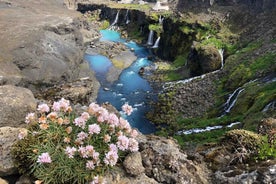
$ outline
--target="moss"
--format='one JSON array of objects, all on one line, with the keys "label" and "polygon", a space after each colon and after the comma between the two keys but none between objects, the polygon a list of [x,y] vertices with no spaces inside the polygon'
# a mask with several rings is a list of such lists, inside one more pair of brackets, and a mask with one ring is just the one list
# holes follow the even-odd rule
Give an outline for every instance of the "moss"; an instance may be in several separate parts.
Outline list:
[{"label": "moss", "polygon": [[158,24],[150,24],[149,26],[149,30],[152,30],[156,32],[159,37],[160,35],[163,31],[163,29],[162,25]]},{"label": "moss", "polygon": [[106,20],[102,21],[102,22],[101,26],[99,30],[103,30],[108,28],[110,25],[109,21]]},{"label": "moss", "polygon": [[119,60],[113,59],[112,58],[112,62],[115,67],[120,69],[124,69],[125,67],[124,66],[124,62]]}]

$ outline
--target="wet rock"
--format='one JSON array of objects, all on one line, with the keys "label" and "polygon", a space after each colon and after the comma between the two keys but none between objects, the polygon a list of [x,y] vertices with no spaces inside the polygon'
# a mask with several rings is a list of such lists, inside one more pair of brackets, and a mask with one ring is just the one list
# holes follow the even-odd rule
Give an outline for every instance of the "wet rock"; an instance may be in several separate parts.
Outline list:
[{"label": "wet rock", "polygon": [[35,111],[37,103],[32,93],[29,89],[14,86],[10,85],[3,85],[5,86],[0,86],[0,127],[7,126],[17,127],[26,125],[24,121],[27,114],[28,113]]}]

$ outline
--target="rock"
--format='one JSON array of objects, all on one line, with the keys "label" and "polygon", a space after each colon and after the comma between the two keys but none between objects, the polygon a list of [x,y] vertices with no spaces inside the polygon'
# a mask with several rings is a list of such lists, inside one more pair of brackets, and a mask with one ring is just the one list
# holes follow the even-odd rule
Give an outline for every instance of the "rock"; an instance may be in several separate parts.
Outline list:
[{"label": "rock", "polygon": [[187,155],[181,151],[177,143],[172,139],[168,139],[152,135],[146,136],[141,135],[138,139],[139,143],[142,160],[145,170],[146,175],[154,179],[160,183],[209,183],[209,172],[207,168],[203,165],[197,165],[190,160],[187,159]]},{"label": "rock", "polygon": [[7,184],[9,183],[5,180],[0,178],[0,184]]},{"label": "rock", "polygon": [[98,82],[88,77],[89,78],[84,78],[68,83],[57,85],[44,89],[39,90],[37,93],[35,93],[36,98],[44,100],[53,101],[57,101],[63,98],[64,98],[71,101],[70,102],[74,104],[78,104],[78,103],[83,105],[88,104],[96,100],[97,95],[99,87],[100,86]]},{"label": "rock", "polygon": [[220,68],[222,64],[221,63],[222,58],[221,58],[220,54],[216,48],[214,46],[210,45],[201,45],[197,43],[193,45],[193,47],[189,54],[187,64],[188,68],[190,68],[191,75],[194,76],[200,75],[214,71]]},{"label": "rock", "polygon": [[25,125],[24,121],[27,114],[28,113],[35,111],[37,105],[34,97],[31,91],[25,88],[13,86],[11,85],[3,85],[5,86],[0,86],[0,127],[6,126],[10,126],[14,127],[23,126]]},{"label": "rock", "polygon": [[126,172],[134,176],[137,176],[141,174],[145,171],[145,169],[142,164],[142,160],[140,152],[133,152],[135,153],[131,153],[125,158],[124,163],[123,162]]},{"label": "rock", "polygon": [[14,165],[12,157],[10,152],[13,145],[18,139],[18,137],[19,131],[25,129],[23,128],[4,127],[0,127],[0,176],[6,176],[14,174],[18,171],[17,170]]}]

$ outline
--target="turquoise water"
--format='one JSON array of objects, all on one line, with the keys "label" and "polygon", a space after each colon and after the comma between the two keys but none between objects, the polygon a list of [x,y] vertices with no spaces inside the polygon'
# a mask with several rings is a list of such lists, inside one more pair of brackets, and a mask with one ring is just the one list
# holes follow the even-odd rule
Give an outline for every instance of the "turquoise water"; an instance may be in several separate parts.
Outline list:
[{"label": "turquoise water", "polygon": [[142,47],[131,41],[127,42],[123,39],[121,39],[120,34],[117,32],[109,30],[100,30],[102,37],[99,41],[107,41],[120,42],[124,44],[129,48],[135,49],[133,50],[138,59],[127,69],[123,70],[118,80],[113,83],[108,83],[105,78],[105,74],[109,68],[111,63],[109,59],[103,56],[99,55],[85,55],[85,58],[89,63],[92,69],[95,71],[97,79],[100,81],[102,87],[99,89],[97,101],[99,103],[109,102],[120,111],[123,104],[127,103],[133,107],[134,109],[133,113],[129,116],[125,117],[130,123],[132,127],[139,129],[142,133],[147,134],[155,132],[156,130],[155,126],[150,122],[146,119],[145,115],[149,110],[149,101],[155,99],[156,95],[153,91],[153,89],[148,81],[141,77],[138,73],[141,67],[149,66],[153,65],[152,61],[147,59],[149,52],[146,48]]}]

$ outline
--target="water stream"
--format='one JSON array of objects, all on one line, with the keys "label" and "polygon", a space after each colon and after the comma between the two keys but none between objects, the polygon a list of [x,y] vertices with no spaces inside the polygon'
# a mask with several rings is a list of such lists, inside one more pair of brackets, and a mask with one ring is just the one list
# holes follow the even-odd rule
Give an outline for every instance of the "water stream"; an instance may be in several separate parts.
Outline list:
[{"label": "water stream", "polygon": [[146,58],[149,54],[148,49],[140,46],[133,42],[132,41],[128,42],[120,38],[119,33],[111,30],[102,30],[101,33],[102,37],[99,41],[107,41],[120,42],[124,44],[129,48],[133,49],[137,59],[131,66],[122,71],[120,75],[118,80],[112,83],[107,82],[106,77],[106,73],[112,64],[110,60],[107,57],[99,55],[90,55],[86,54],[85,58],[89,63],[91,67],[95,72],[97,78],[101,84],[101,86],[98,92],[97,103],[101,104],[107,102],[111,103],[116,109],[120,111],[123,104],[127,103],[133,107],[134,109],[133,113],[130,116],[126,117],[132,126],[140,130],[142,133],[147,134],[155,132],[156,130],[155,126],[145,118],[145,113],[150,110],[147,102],[156,98],[156,94],[153,93],[153,89],[148,81],[140,76],[138,73],[141,67],[144,67],[154,65],[151,61]]}]

